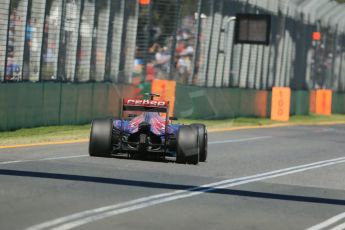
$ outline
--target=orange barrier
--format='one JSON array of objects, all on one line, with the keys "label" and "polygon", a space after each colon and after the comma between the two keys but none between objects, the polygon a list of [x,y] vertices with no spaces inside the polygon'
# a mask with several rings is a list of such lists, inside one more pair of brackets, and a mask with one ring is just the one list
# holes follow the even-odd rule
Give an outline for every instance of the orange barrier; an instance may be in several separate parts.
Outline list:
[{"label": "orange barrier", "polygon": [[151,92],[154,93],[160,94],[160,99],[165,100],[170,102],[170,107],[169,116],[173,116],[174,114],[175,97],[176,85],[176,81],[166,80],[162,80],[156,79],[152,81],[152,83]]},{"label": "orange barrier", "polygon": [[255,114],[260,117],[262,118],[266,118],[267,112],[267,104],[268,92],[269,91],[261,90],[257,92],[255,99]]},{"label": "orange barrier", "polygon": [[139,4],[142,5],[149,5],[151,2],[151,0],[139,0]]},{"label": "orange barrier", "polygon": [[332,114],[332,90],[321,89],[317,90],[311,91],[310,98],[310,112],[313,113],[320,115],[328,115],[328,116]]},{"label": "orange barrier", "polygon": [[316,92],[317,91],[314,90],[310,91],[310,104],[309,109],[310,113],[316,113]]},{"label": "orange barrier", "polygon": [[287,87],[273,87],[272,90],[272,94],[271,115],[271,120],[280,121],[289,121],[290,113],[291,88]]}]

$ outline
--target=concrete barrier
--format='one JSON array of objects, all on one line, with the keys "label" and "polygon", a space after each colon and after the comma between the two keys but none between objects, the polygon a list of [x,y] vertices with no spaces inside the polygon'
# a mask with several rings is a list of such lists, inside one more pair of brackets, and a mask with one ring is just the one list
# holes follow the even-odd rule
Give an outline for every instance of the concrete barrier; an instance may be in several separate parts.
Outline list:
[{"label": "concrete barrier", "polygon": [[2,131],[41,126],[54,125],[66,125],[85,124],[96,118],[119,115],[120,101],[121,97],[138,97],[138,91],[136,87],[129,85],[116,85],[109,83],[88,83],[80,84],[60,83],[43,82],[39,83],[18,83],[0,84],[0,130]]},{"label": "concrete barrier", "polygon": [[178,85],[176,87],[175,116],[182,118],[205,119],[213,119],[232,118],[241,116],[252,117],[267,117],[267,112],[266,108],[267,106],[268,92],[259,90],[231,88],[204,88],[192,86]]},{"label": "concrete barrier", "polygon": [[335,114],[345,114],[345,93],[333,93],[332,106],[332,113]]},{"label": "concrete barrier", "polygon": [[310,99],[309,95],[309,91],[304,90],[302,90],[291,91],[290,115],[309,115],[310,113],[309,109],[310,107],[310,103],[309,99]]}]

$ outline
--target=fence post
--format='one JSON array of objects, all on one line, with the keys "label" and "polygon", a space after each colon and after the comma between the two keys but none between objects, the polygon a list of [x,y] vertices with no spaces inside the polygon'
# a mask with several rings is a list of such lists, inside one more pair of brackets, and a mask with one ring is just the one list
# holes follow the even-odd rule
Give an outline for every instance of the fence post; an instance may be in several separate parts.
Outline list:
[{"label": "fence post", "polygon": [[177,39],[177,31],[180,25],[181,17],[181,11],[182,7],[181,4],[181,0],[176,0],[176,8],[177,6],[176,13],[176,18],[177,20],[175,26],[175,30],[173,35],[173,39],[171,47],[171,53],[169,74],[169,78],[170,80],[174,80],[176,78],[175,63],[175,58]]},{"label": "fence post", "polygon": [[[26,34],[27,18],[27,14],[29,10],[28,4],[32,2],[30,1],[18,1],[13,4],[17,4],[16,9],[15,7],[16,13],[16,17],[13,22],[14,24],[14,32],[13,37],[14,35],[12,57],[14,62],[21,68],[18,72],[18,74],[21,73],[15,81],[19,81],[23,80],[23,75],[24,57]],[[13,72],[13,66],[12,68],[12,74]]]},{"label": "fence post", "polygon": [[205,81],[204,86],[207,87],[208,87],[208,82],[209,62],[211,50],[212,44],[212,32],[214,25],[214,16],[215,9],[214,11],[215,5],[215,1],[211,1],[210,11],[211,19],[211,24],[209,30],[209,36],[206,48],[206,57],[205,61],[206,65],[205,74],[205,78],[204,76]]},{"label": "fence post", "polygon": [[151,38],[151,34],[153,19],[152,21],[153,11],[153,3],[151,0],[148,6],[145,6],[140,5],[140,8],[143,7],[147,8],[148,7],[147,18],[148,22],[146,39],[144,46],[144,53],[143,58],[144,64],[142,73],[141,77],[141,81],[142,83],[146,81],[147,69],[147,64],[149,60],[149,51]]},{"label": "fence post", "polygon": [[4,71],[4,75],[3,80],[6,81],[7,66],[8,62],[8,48],[9,38],[10,22],[11,11],[12,5],[12,1],[10,0],[8,12],[8,16],[7,31],[6,41],[5,54],[5,60]]},{"label": "fence post", "polygon": [[286,58],[286,17],[283,15],[282,14],[283,21],[281,25],[282,29],[281,30],[281,38],[283,43],[282,46],[282,51],[280,63],[280,69],[279,76],[280,74],[279,81],[279,86],[285,87],[286,68],[287,63]]},{"label": "fence post", "polygon": [[[230,32],[234,32],[230,30],[230,26],[232,30],[234,30],[234,24],[236,19],[237,18],[233,16],[231,17],[227,17],[226,23],[225,23],[224,48],[224,57],[223,61],[222,78],[221,82],[223,87],[226,79],[226,87],[229,87],[231,83],[231,70],[233,55],[233,51],[234,43],[233,36],[231,36],[230,37]],[[231,46],[230,48],[228,43],[231,41]],[[233,35],[233,33],[231,33],[231,35]],[[233,24],[233,26],[230,25]],[[227,74],[227,76],[224,75]]]},{"label": "fence post", "polygon": [[40,61],[39,75],[38,80],[39,81],[43,80],[42,79],[42,73],[43,69],[42,66],[43,66],[42,64],[44,60],[43,53],[44,48],[45,26],[47,22],[47,15],[46,17],[48,10],[48,4],[45,4],[44,16],[43,23],[42,35],[41,44]]},{"label": "fence post", "polygon": [[196,33],[195,36],[195,51],[193,56],[192,65],[192,75],[189,79],[188,84],[193,84],[193,78],[195,78],[195,76],[199,67],[199,63],[200,47],[200,40],[201,22],[201,17],[203,4],[203,0],[198,0],[197,13]]},{"label": "fence post", "polygon": [[[32,3],[33,0],[28,0],[27,7],[27,11],[25,19],[24,36],[24,42],[23,47],[24,45],[23,52],[23,58],[21,72],[22,80],[29,80],[29,76],[28,79],[24,79],[24,73],[25,75],[24,69],[29,68],[30,64],[30,61],[29,62],[29,63],[26,63],[26,57],[28,57],[27,59],[30,60],[30,55],[30,48],[26,41],[28,30],[28,22],[31,17]],[[27,68],[26,65],[29,65]],[[30,72],[28,71],[29,72],[28,74],[30,75]],[[31,36],[33,36],[32,34]]]},{"label": "fence post", "polygon": [[[112,27],[111,52],[109,64],[110,64],[110,79],[113,83],[118,81],[118,77],[120,65],[121,50],[122,44],[122,39],[124,16],[124,8],[125,0],[118,0],[116,1],[112,1],[113,6],[112,7],[112,12],[114,12],[114,15],[112,16],[112,20],[110,24]],[[118,32],[120,31],[121,33]]]},{"label": "fence post", "polygon": [[112,19],[114,18],[115,10],[113,10],[113,7],[114,1],[111,1],[109,7],[110,7],[110,11],[108,21],[109,21],[108,26],[108,30],[107,41],[106,50],[105,69],[105,73],[104,80],[108,82],[111,81],[111,62],[112,48],[113,32],[113,23]]},{"label": "fence post", "polygon": [[133,83],[133,77],[132,75],[134,67],[134,58],[136,49],[136,45],[137,27],[139,16],[139,4],[137,0],[126,0],[127,4],[126,11],[127,15],[128,15],[126,23],[126,38],[125,51],[124,49],[125,54],[124,67],[126,79],[125,78],[125,83]]},{"label": "fence post", "polygon": [[[57,74],[56,79],[60,81],[61,81],[65,80],[63,79],[65,75],[65,64],[63,61],[64,66],[61,66],[62,62],[61,60],[62,58],[61,56],[65,53],[65,47],[62,47],[62,43],[64,42],[65,38],[64,39],[65,33],[64,34],[65,25],[64,20],[66,16],[66,0],[62,0],[61,11],[60,31],[59,40],[59,48],[57,62]],[[62,50],[63,48],[64,50]]]},{"label": "fence post", "polygon": [[337,51],[338,35],[338,25],[337,23],[334,33],[333,45],[332,50],[333,55],[332,58],[332,64],[331,77],[332,83],[331,81],[332,85],[331,88],[335,89],[334,85],[332,84],[334,84],[334,80],[333,80],[335,76],[335,63],[337,55]]},{"label": "fence post", "polygon": [[79,19],[78,33],[77,38],[76,58],[77,63],[75,63],[74,72],[74,76],[73,81],[76,82],[78,81],[78,64],[76,64],[81,62],[78,59],[78,54],[81,48],[81,29],[82,17],[84,9],[84,1],[81,1],[79,16],[80,16]]},{"label": "fence post", "polygon": [[[219,9],[220,19],[220,24],[219,31],[216,31],[217,34],[218,32],[218,36],[216,48],[216,56],[214,72],[213,86],[216,86],[217,82],[217,76],[219,60],[221,38],[222,34],[221,33],[223,32],[223,37],[224,39],[224,31],[223,31],[222,30],[224,18],[224,0],[220,0],[219,6],[218,11]],[[222,77],[221,79],[220,86],[222,86]],[[225,55],[223,52],[223,54],[225,60]]]}]

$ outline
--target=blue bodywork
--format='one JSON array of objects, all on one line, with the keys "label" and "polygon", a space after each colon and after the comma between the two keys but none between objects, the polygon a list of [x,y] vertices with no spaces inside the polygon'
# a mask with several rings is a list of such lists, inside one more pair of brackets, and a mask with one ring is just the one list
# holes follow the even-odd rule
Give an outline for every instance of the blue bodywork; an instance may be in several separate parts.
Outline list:
[{"label": "blue bodywork", "polygon": [[[168,135],[169,137],[173,136],[177,137],[176,136],[179,129],[181,125],[179,124],[168,124],[167,130],[165,129],[166,125],[166,118],[161,117],[158,112],[145,112],[140,115],[130,120],[114,120],[113,122],[114,128],[119,130],[123,130],[125,136],[128,138],[133,134],[136,134],[139,130],[139,125],[143,122],[150,124],[150,132],[161,139],[161,143],[165,143],[165,139]],[[167,150],[165,153],[169,156],[175,157],[177,152],[173,151]]]},{"label": "blue bodywork", "polygon": [[[158,112],[145,112],[140,115],[136,117],[131,120],[114,120],[114,127],[120,130],[123,123],[123,131],[128,134],[133,134],[137,132],[138,132],[139,124],[143,122],[147,122],[151,125],[150,129],[152,129],[150,131],[156,135],[161,137],[165,135],[165,128],[166,122],[165,118],[161,117]],[[177,132],[181,125],[179,124],[168,124],[167,133],[170,134],[177,134]]]}]

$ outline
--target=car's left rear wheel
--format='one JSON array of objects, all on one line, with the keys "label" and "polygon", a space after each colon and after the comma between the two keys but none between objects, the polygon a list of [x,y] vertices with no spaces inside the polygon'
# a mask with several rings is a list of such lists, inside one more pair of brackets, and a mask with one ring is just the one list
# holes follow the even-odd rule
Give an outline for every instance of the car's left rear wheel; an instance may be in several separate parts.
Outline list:
[{"label": "car's left rear wheel", "polygon": [[95,157],[110,157],[112,150],[113,146],[112,145],[112,137],[113,123],[112,119],[100,119],[98,120],[94,120],[92,123],[89,146],[89,155]]}]

